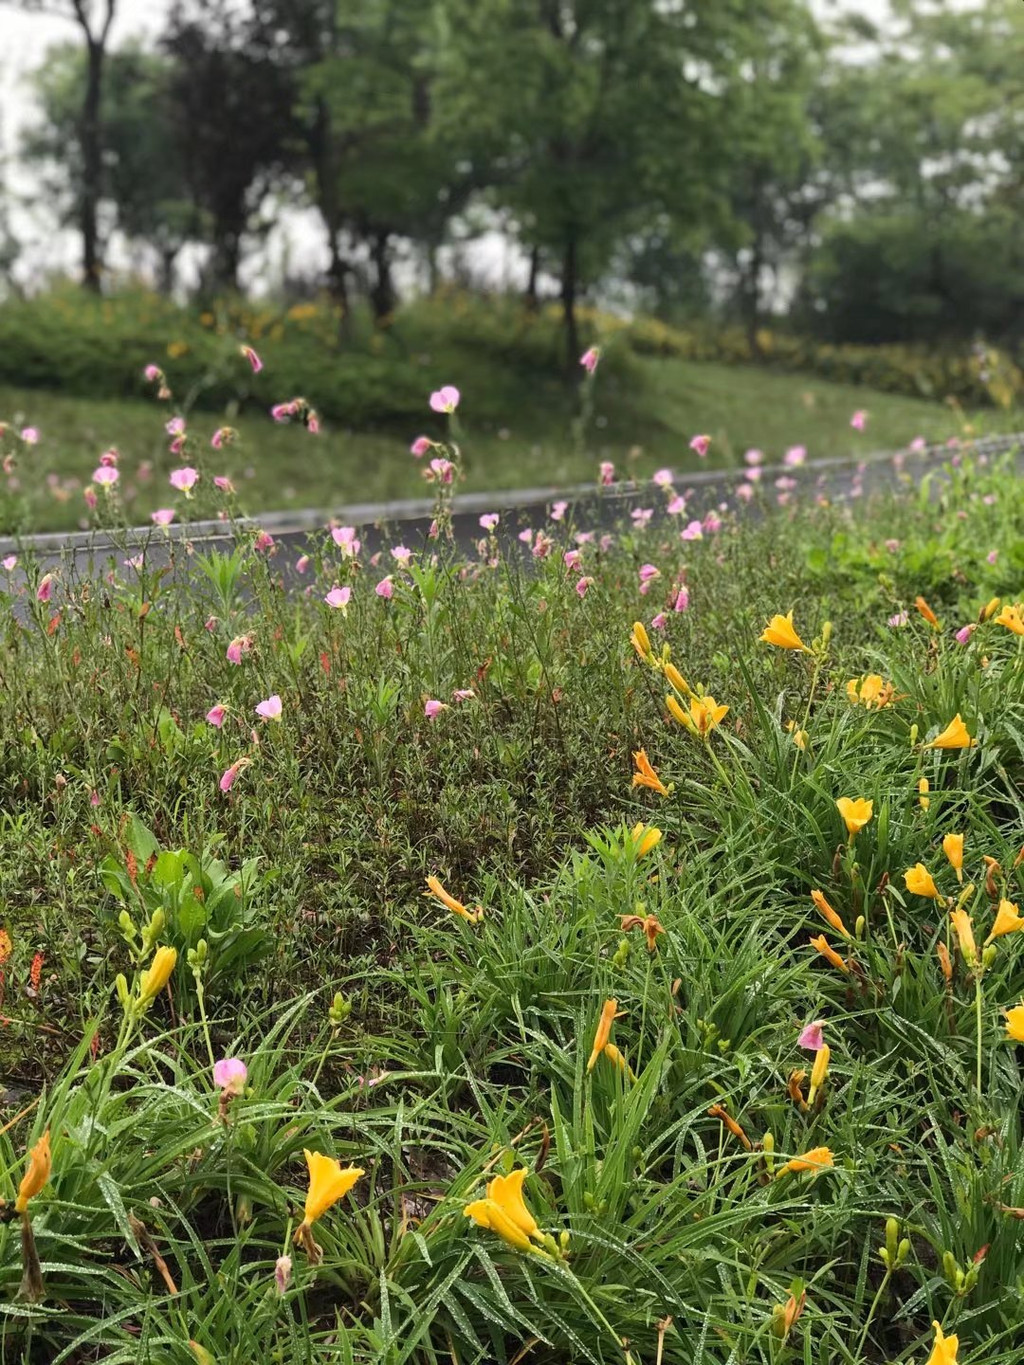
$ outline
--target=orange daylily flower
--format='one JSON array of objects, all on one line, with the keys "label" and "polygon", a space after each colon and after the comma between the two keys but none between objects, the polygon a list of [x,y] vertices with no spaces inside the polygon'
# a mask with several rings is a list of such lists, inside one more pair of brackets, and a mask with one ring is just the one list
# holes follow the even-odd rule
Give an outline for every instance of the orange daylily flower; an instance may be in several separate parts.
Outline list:
[{"label": "orange daylily flower", "polygon": [[956,749],[971,747],[977,743],[976,739],[971,737],[961,716],[958,712],[954,718],[936,738],[924,745],[925,748]]},{"label": "orange daylily flower", "polygon": [[470,910],[446,891],[439,879],[435,875],[427,876],[426,882],[429,892],[442,904],[459,917],[471,924],[476,924],[482,921],[484,912],[481,906],[474,910]]},{"label": "orange daylily flower", "polygon": [[907,890],[914,894],[933,899],[937,899],[940,894],[931,875],[922,863],[918,862],[913,868],[907,870],[904,874],[905,885]]},{"label": "orange daylily flower", "polygon": [[962,871],[964,848],[964,834],[950,833],[944,837],[942,845],[944,853],[956,873],[958,882],[962,883],[963,877]]},{"label": "orange daylily flower", "polygon": [[670,795],[670,788],[663,783],[647,757],[645,750],[641,749],[633,753],[633,757],[637,770],[632,779],[632,787],[645,787],[653,790],[664,796]]},{"label": "orange daylily flower", "polygon": [[925,620],[934,628],[939,629],[939,621],[935,614],[925,599],[920,595],[915,598],[914,605]]},{"label": "orange daylily flower", "polygon": [[606,1048],[609,1042],[612,1025],[616,1017],[617,1009],[617,999],[611,999],[606,1001],[602,1008],[590,1056],[586,1068],[588,1072],[592,1070],[599,1056]]},{"label": "orange daylily flower", "polygon": [[827,941],[823,934],[815,938],[811,938],[810,943],[831,965],[849,975],[850,968],[839,953],[835,951]]},{"label": "orange daylily flower", "polygon": [[1005,627],[1016,635],[1024,637],[1024,611],[1020,604],[1007,604],[995,619],[995,623]]},{"label": "orange daylily flower", "polygon": [[28,1165],[20,1183],[15,1205],[15,1211],[20,1214],[26,1214],[30,1200],[40,1193],[50,1179],[52,1166],[50,1144],[50,1133],[48,1128],[30,1150]]},{"label": "orange daylily flower", "polygon": [[852,938],[841,917],[834,909],[820,890],[812,890],[810,893],[813,903],[829,925],[847,939]]},{"label": "orange daylily flower", "polygon": [[995,938],[1024,929],[1024,919],[1019,912],[1019,907],[1016,903],[1012,903],[1007,899],[1001,899],[992,929],[985,941],[986,946]]},{"label": "orange daylily flower", "polygon": [[707,1112],[709,1117],[718,1119],[732,1135],[738,1139],[746,1151],[752,1151],[752,1144],[739,1123],[729,1115],[722,1106],[715,1104]]},{"label": "orange daylily flower", "polygon": [[827,1076],[831,1052],[829,1045],[825,1044],[815,1052],[815,1058],[811,1073],[808,1097],[808,1105],[813,1104],[817,1094],[823,1085]]},{"label": "orange daylily flower", "polygon": [[951,920],[959,942],[962,955],[969,966],[974,967],[977,963],[977,951],[971,918],[965,910],[958,908],[951,912]]},{"label": "orange daylily flower", "polygon": [[1024,1042],[1024,1002],[1006,1010],[1006,1031],[1009,1038],[1017,1042]]},{"label": "orange daylily flower", "polygon": [[932,1351],[925,1365],[957,1365],[957,1357],[959,1342],[958,1335],[945,1336],[941,1326],[938,1321],[933,1321],[933,1326],[936,1336]]},{"label": "orange daylily flower", "polygon": [[157,949],[149,968],[141,974],[139,985],[139,1004],[145,1009],[166,986],[174,970],[177,960],[177,949],[164,946]]},{"label": "orange daylily flower", "polygon": [[620,927],[623,932],[629,932],[637,928],[641,929],[645,935],[649,953],[655,952],[657,947],[657,937],[665,932],[659,920],[653,915],[643,916],[633,914],[620,916]]},{"label": "orange daylily flower", "polygon": [[719,724],[729,710],[728,705],[719,705],[709,693],[701,697],[691,694],[688,715],[673,694],[666,697],[666,704],[673,717],[692,733],[704,739]]},{"label": "orange daylily flower", "polygon": [[317,1264],[322,1257],[322,1253],[313,1238],[312,1225],[337,1202],[346,1195],[365,1172],[362,1168],[352,1167],[342,1168],[337,1160],[317,1152],[304,1149],[309,1176],[308,1189],[304,1207],[304,1218],[294,1234],[294,1241],[304,1248],[310,1260]]},{"label": "orange daylily flower", "polygon": [[527,1172],[526,1168],[519,1168],[506,1175],[494,1177],[486,1186],[486,1198],[466,1204],[464,1214],[478,1224],[495,1232],[516,1249],[532,1252],[529,1238],[543,1239],[543,1235],[533,1215],[525,1203],[523,1185]]},{"label": "orange daylily flower", "polygon": [[853,705],[861,704],[867,709],[882,709],[894,703],[897,699],[892,682],[885,682],[881,676],[876,674],[869,674],[860,679],[854,678],[849,680],[846,685],[848,699]]},{"label": "orange daylily flower", "polygon": [[784,616],[777,614],[772,618],[760,637],[760,641],[780,648],[811,653],[812,652],[799,636],[793,624],[793,611]]},{"label": "orange daylily flower", "polygon": [[661,830],[653,826],[648,826],[641,822],[637,822],[630,831],[632,840],[634,845],[635,855],[638,860],[654,849],[663,837]]}]

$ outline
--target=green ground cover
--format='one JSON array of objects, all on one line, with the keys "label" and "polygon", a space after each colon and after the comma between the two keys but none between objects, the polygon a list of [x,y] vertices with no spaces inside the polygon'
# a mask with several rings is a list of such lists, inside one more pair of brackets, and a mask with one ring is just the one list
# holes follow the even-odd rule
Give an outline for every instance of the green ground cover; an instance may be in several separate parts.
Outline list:
[{"label": "green ground cover", "polygon": [[[1013,1365],[1024,1296],[1020,1030],[1024,942],[1016,926],[1024,883],[1024,626],[1012,608],[1024,579],[1024,515],[1012,462],[983,465],[968,457],[943,482],[862,505],[803,501],[681,541],[678,522],[630,523],[603,544],[551,520],[551,553],[530,563],[487,542],[466,559],[441,540],[374,564],[321,535],[311,541],[306,594],[282,591],[280,556],[252,544],[193,563],[193,590],[175,589],[155,553],[88,584],[65,572],[44,583],[30,556],[6,569],[0,680],[0,892],[6,1094],[0,1119],[0,1355],[13,1361],[544,1362]],[[806,650],[762,641],[768,620],[791,609]],[[213,1063],[233,1056],[248,1069],[237,1097],[214,1079]],[[837,801],[871,802],[854,836]],[[322,1156],[362,1171],[325,1186]],[[432,875],[458,900],[454,910],[425,890]],[[659,777],[634,785],[641,748]],[[335,586],[351,589],[344,608],[323,600]],[[22,1237],[32,1227],[41,1287]],[[939,1350],[933,1320],[960,1345]],[[276,696],[279,720],[255,711]]]}]

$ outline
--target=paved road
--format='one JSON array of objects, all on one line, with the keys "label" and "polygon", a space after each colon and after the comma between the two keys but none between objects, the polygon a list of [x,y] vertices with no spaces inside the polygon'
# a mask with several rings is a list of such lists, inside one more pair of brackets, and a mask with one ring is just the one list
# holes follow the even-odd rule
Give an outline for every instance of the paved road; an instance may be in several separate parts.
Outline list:
[{"label": "paved road", "polygon": [[[364,556],[403,542],[415,550],[425,542],[432,515],[432,503],[423,499],[351,506],[328,513],[316,510],[270,514],[237,523],[206,522],[158,530],[152,527],[128,529],[112,536],[102,532],[44,535],[17,540],[0,538],[0,560],[10,554],[35,558],[43,572],[58,568],[70,579],[94,577],[145,549],[149,566],[158,568],[173,543],[189,542],[196,551],[228,550],[239,535],[251,536],[258,526],[271,533],[278,548],[278,563],[287,570],[303,552],[311,535],[322,534],[330,518],[337,524],[358,527]],[[499,537],[510,546],[523,526],[544,526],[553,501],[566,500],[574,525],[598,531],[616,525],[631,508],[642,506],[663,507],[663,496],[648,484],[618,484],[599,489],[592,485],[459,495],[454,500],[453,526],[458,543],[468,548],[484,534],[478,523],[481,513],[500,512]],[[915,454],[882,452],[861,460],[809,461],[799,468],[764,467],[760,486],[775,496],[775,480],[795,478],[794,499],[819,490],[833,500],[848,498],[860,489],[864,496],[906,483],[916,484],[926,473],[941,469],[955,452],[942,445]],[[738,470],[704,470],[678,475],[675,486],[687,496],[687,512],[697,517],[726,500],[735,506],[734,488],[744,475]],[[1024,433],[979,439],[971,448],[977,455],[989,457],[1012,450],[1024,462]]]}]

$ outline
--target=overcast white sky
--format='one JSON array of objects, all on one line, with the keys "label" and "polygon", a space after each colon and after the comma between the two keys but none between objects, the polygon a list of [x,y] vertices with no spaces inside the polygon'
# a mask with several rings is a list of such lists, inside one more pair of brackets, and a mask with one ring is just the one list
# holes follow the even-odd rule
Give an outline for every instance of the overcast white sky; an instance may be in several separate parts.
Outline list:
[{"label": "overcast white sky", "polygon": [[[7,0],[0,0],[0,156],[3,160],[6,183],[15,194],[23,194],[32,186],[17,163],[17,148],[21,130],[34,114],[26,75],[42,64],[47,47],[59,41],[77,39],[78,31],[72,19],[22,12]],[[21,210],[14,216],[17,235],[26,247],[21,271],[28,276],[53,267],[76,268],[78,246],[75,233],[54,234],[52,218],[43,210]],[[112,42],[116,45],[131,37],[157,33],[171,0],[119,0]],[[862,14],[878,21],[888,14],[888,0],[814,0],[815,6],[823,15],[834,15],[841,10]],[[291,242],[277,242],[270,250],[279,257],[282,251],[314,251],[318,245],[316,219],[297,217],[289,230]],[[70,15],[71,7],[67,0],[51,0],[51,9],[65,3]]]}]

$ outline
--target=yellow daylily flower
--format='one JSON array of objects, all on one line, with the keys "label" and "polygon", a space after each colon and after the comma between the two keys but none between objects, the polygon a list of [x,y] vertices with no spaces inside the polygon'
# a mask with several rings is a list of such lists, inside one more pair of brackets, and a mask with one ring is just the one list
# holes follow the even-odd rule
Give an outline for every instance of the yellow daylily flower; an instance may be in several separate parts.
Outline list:
[{"label": "yellow daylily flower", "polygon": [[728,705],[718,705],[712,695],[706,694],[703,698],[691,697],[690,708],[690,718],[697,734],[703,738],[707,736],[711,730],[718,726],[729,710]]},{"label": "yellow daylily flower", "polygon": [[804,1155],[790,1159],[779,1170],[776,1175],[776,1179],[788,1173],[819,1172],[834,1166],[834,1157],[832,1151],[825,1145],[808,1150]]},{"label": "yellow daylily flower", "polygon": [[780,648],[811,653],[809,647],[802,641],[793,624],[793,612],[791,611],[785,616],[775,614],[760,636],[760,641]]},{"label": "yellow daylily flower", "polygon": [[882,709],[892,704],[896,699],[895,691],[891,682],[885,682],[881,676],[876,674],[869,674],[860,679],[854,678],[849,680],[846,685],[847,696],[851,703],[862,705],[867,709]]},{"label": "yellow daylily flower", "polygon": [[1024,1002],[1006,1010],[1006,1031],[1009,1038],[1014,1041],[1024,1042]]},{"label": "yellow daylily flower", "polygon": [[836,805],[851,838],[871,820],[873,815],[873,803],[872,799],[843,797],[836,800]]},{"label": "yellow daylily flower", "polygon": [[964,847],[964,834],[950,833],[944,837],[942,845],[944,853],[956,873],[958,882],[962,883],[963,877],[962,871]]},{"label": "yellow daylily flower", "polygon": [[529,1237],[538,1237],[542,1235],[535,1219],[525,1203],[523,1192],[523,1183],[528,1173],[526,1168],[519,1168],[506,1175],[495,1176],[487,1185],[487,1199],[498,1205],[519,1229]]},{"label": "yellow daylily flower", "polygon": [[932,1321],[936,1336],[932,1351],[925,1365],[957,1365],[957,1356],[959,1340],[957,1335],[945,1336],[941,1326],[937,1321]]},{"label": "yellow daylily flower", "polygon": [[670,795],[670,789],[661,780],[647,757],[645,750],[641,749],[633,753],[633,757],[637,770],[632,779],[632,787],[645,787],[653,790],[664,796]]},{"label": "yellow daylily flower", "polygon": [[1005,898],[1000,901],[992,929],[985,941],[986,946],[995,938],[1024,929],[1024,918],[1019,913],[1019,906]]},{"label": "yellow daylily flower", "polygon": [[995,623],[1003,626],[1018,636],[1024,636],[1024,611],[1020,604],[1007,604],[995,619]]},{"label": "yellow daylily flower", "polygon": [[20,1183],[15,1205],[15,1211],[20,1214],[26,1214],[30,1200],[40,1193],[49,1180],[52,1168],[50,1144],[50,1133],[48,1128],[30,1150],[28,1165]]},{"label": "yellow daylily flower", "polygon": [[962,955],[965,961],[969,966],[974,967],[977,963],[977,950],[973,932],[973,927],[971,918],[965,910],[958,908],[951,912],[951,920],[959,942]]},{"label": "yellow daylily flower", "polygon": [[809,1106],[813,1104],[817,1094],[824,1083],[827,1076],[830,1059],[830,1047],[826,1044],[816,1051],[810,1079],[810,1085],[807,1102]]},{"label": "yellow daylily flower", "polygon": [[652,651],[650,641],[645,628],[641,622],[637,621],[633,625],[630,637],[630,641],[639,658],[646,663],[652,660]]},{"label": "yellow daylily flower", "polygon": [[427,876],[426,882],[429,893],[448,909],[461,918],[472,924],[476,924],[482,921],[484,912],[479,906],[476,910],[470,910],[446,891],[439,879],[435,875]]},{"label": "yellow daylily flower", "polygon": [[494,1232],[513,1248],[525,1253],[532,1253],[536,1250],[528,1237],[499,1204],[489,1198],[473,1201],[465,1206],[464,1215],[471,1218],[480,1226]]},{"label": "yellow daylily flower", "polygon": [[145,1007],[155,999],[165,987],[173,972],[177,961],[177,949],[165,946],[157,949],[150,967],[141,975],[139,989],[139,1004]]},{"label": "yellow daylily flower", "polygon": [[600,1015],[592,1049],[586,1068],[588,1072],[592,1070],[598,1058],[608,1045],[612,1025],[616,1016],[617,1008],[617,999],[610,999],[605,1002]]},{"label": "yellow daylily flower", "polygon": [[812,890],[810,893],[813,903],[829,925],[847,939],[852,938],[841,917],[834,909],[820,890]]},{"label": "yellow daylily flower", "polygon": [[937,737],[923,746],[926,748],[955,749],[971,747],[977,743],[976,739],[971,737],[961,716],[958,712],[954,718]]},{"label": "yellow daylily flower", "polygon": [[904,873],[905,888],[913,894],[937,900],[940,894],[931,875],[922,863],[918,862],[915,866]]},{"label": "yellow daylily flower", "polygon": [[365,1172],[362,1168],[352,1167],[342,1168],[337,1160],[317,1152],[304,1149],[309,1176],[308,1190],[305,1202],[303,1221],[295,1231],[293,1240],[304,1248],[310,1260],[317,1264],[323,1255],[312,1234],[312,1225],[337,1202],[346,1195]]},{"label": "yellow daylily flower", "polygon": [[802,751],[806,751],[808,737],[808,733],[806,730],[799,728],[796,721],[792,719],[786,722],[786,730],[790,734],[792,741],[796,747]]},{"label": "yellow daylily flower", "polygon": [[633,827],[630,833],[634,846],[635,855],[637,859],[642,858],[656,847],[663,837],[662,831],[656,827],[646,825],[642,822],[638,822]]}]

